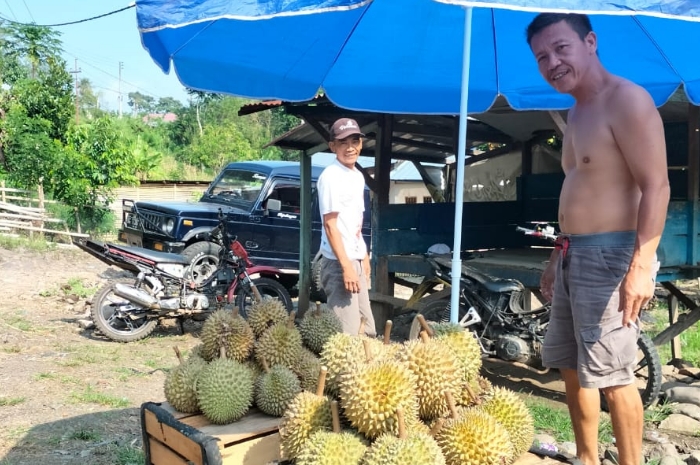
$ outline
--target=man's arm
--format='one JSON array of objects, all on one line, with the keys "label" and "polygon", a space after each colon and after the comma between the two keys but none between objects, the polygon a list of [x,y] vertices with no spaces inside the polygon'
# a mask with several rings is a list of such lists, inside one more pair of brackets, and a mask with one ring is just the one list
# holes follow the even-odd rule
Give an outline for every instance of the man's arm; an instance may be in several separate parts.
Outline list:
[{"label": "man's arm", "polygon": [[622,285],[621,309],[624,313],[623,325],[635,320],[640,308],[653,296],[653,289],[650,282],[654,255],[658,247],[665,224],[670,193],[668,177],[665,139],[662,120],[651,97],[644,89],[636,85],[624,84],[620,88],[615,100],[609,108],[614,109],[612,124],[613,134],[630,171],[641,191],[641,199],[638,213],[636,242],[628,273]]},{"label": "man's arm", "polygon": [[332,212],[323,215],[324,228],[330,245],[341,266],[346,289],[350,292],[356,293],[359,292],[359,278],[345,250],[341,234],[337,226],[338,212]]}]

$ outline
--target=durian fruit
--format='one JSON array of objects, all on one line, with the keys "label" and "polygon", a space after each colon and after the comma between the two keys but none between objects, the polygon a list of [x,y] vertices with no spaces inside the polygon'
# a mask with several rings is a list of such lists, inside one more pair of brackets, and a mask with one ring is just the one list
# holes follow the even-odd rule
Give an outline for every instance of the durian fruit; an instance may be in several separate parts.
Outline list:
[{"label": "durian fruit", "polygon": [[490,393],[493,387],[489,380],[481,375],[477,375],[475,378],[468,381],[462,381],[462,389],[461,394],[456,399],[458,405],[467,407],[481,404],[484,397]]},{"label": "durian fruit", "polygon": [[506,388],[500,387],[494,387],[490,393],[485,397],[484,401],[480,406],[481,409],[496,419],[500,424],[504,426],[509,433],[511,442],[513,446],[513,461],[517,460],[522,454],[529,450],[533,442],[535,433],[534,426],[534,421],[529,410],[521,398],[517,396],[514,392]]},{"label": "durian fruit", "polygon": [[332,401],[331,406],[333,427],[332,431],[319,430],[311,434],[301,449],[295,461],[296,465],[359,465],[368,448],[367,440],[362,436],[351,430],[342,431],[340,425],[337,401]]},{"label": "durian fruit", "polygon": [[322,367],[320,373],[316,392],[302,391],[298,394],[294,398],[289,404],[281,419],[279,429],[281,454],[283,458],[289,460],[297,457],[305,443],[315,431],[328,431],[332,429],[331,401],[329,397],[323,395],[327,371],[326,367]]},{"label": "durian fruit", "polygon": [[220,355],[220,348],[224,347],[226,355],[229,358],[240,362],[244,361],[249,357],[254,341],[254,335],[248,323],[236,311],[232,312],[224,310],[217,310],[208,317],[203,324],[200,337],[203,345],[202,354],[205,360],[211,361]]},{"label": "durian fruit", "polygon": [[223,353],[221,357],[210,362],[201,370],[197,380],[197,395],[202,413],[212,424],[226,424],[234,422],[244,416],[252,405],[254,384],[252,371],[242,363],[228,358]]},{"label": "durian fruit", "polygon": [[326,341],[333,335],[342,332],[342,323],[334,312],[317,302],[315,311],[307,311],[301,323],[299,328],[304,344],[312,351],[317,354],[321,352]]},{"label": "durian fruit", "polygon": [[270,296],[265,295],[258,301],[254,301],[248,311],[247,320],[253,331],[257,339],[269,328],[277,324],[286,322],[289,315],[285,306],[280,299]]},{"label": "durian fruit", "polygon": [[292,367],[299,356],[303,346],[301,336],[298,330],[294,325],[295,311],[288,316],[287,323],[277,324],[267,329],[255,343],[254,352],[256,360],[261,363],[264,358],[271,367],[278,364],[288,368]]},{"label": "durian fruit", "polygon": [[462,375],[464,381],[470,381],[477,377],[481,369],[482,365],[481,348],[475,335],[470,331],[466,330],[458,324],[454,323],[438,323],[432,325],[435,335],[434,337],[447,345],[453,352],[457,358],[463,371]]},{"label": "durian fruit", "polygon": [[254,383],[257,382],[258,378],[264,373],[263,369],[255,360],[249,359],[245,361],[244,360],[244,365],[250,369],[253,377]]},{"label": "durian fruit", "polygon": [[417,378],[416,389],[419,405],[419,415],[422,420],[429,421],[448,413],[448,405],[444,393],[449,392],[454,396],[459,395],[462,387],[460,366],[452,351],[439,340],[429,338],[426,332],[422,331],[420,340],[407,341],[399,355],[399,359],[405,362],[408,368]]},{"label": "durian fruit", "polygon": [[[398,434],[398,418],[396,412],[400,407],[406,415],[414,418],[418,416],[418,403],[415,390],[417,378],[403,363],[382,359],[354,365],[352,370],[342,376],[340,384],[340,399],[345,415],[352,427],[356,429],[370,439],[374,439],[384,433]],[[365,348],[369,354],[370,343],[365,339]],[[371,354],[367,358],[371,361]]]},{"label": "durian fruit", "polygon": [[204,357],[204,347],[202,343],[200,341],[200,343],[194,346],[191,350],[187,358],[189,360],[193,359],[194,358],[199,358],[205,361],[206,361]]},{"label": "durian fruit", "polygon": [[337,333],[330,337],[324,346],[320,355],[322,364],[328,368],[328,376],[326,386],[326,392],[336,398],[339,394],[339,385],[343,374],[355,370],[358,364],[363,364],[366,362],[364,345],[364,341],[369,342],[373,354],[381,354],[383,345],[380,340],[359,335],[353,335],[345,333]]},{"label": "durian fruit", "polygon": [[436,441],[430,434],[425,432],[411,433],[404,425],[402,412],[400,408],[397,412],[399,420],[399,433],[398,437],[388,433],[383,434],[376,439],[363,458],[362,465],[445,465],[445,459],[441,449]]},{"label": "durian fruit", "polygon": [[300,382],[296,375],[290,369],[278,364],[270,368],[263,359],[263,366],[264,372],[257,380],[255,384],[255,403],[260,410],[269,415],[281,417],[285,411],[289,403],[301,390]]},{"label": "durian fruit", "polygon": [[174,348],[180,364],[175,367],[167,374],[164,385],[164,392],[166,400],[176,410],[183,413],[199,413],[199,407],[196,389],[197,376],[207,363],[200,357],[192,357],[185,361],[177,347]]},{"label": "durian fruit", "polygon": [[447,393],[452,418],[447,419],[436,434],[435,438],[443,453],[447,465],[462,465],[466,463],[476,465],[507,465],[512,463],[513,448],[507,429],[493,417],[479,408],[474,407],[462,408],[458,412],[455,406],[453,397]]},{"label": "durian fruit", "polygon": [[299,378],[302,390],[315,391],[321,367],[321,360],[315,354],[305,347],[302,348],[299,356],[292,366],[292,369]]}]

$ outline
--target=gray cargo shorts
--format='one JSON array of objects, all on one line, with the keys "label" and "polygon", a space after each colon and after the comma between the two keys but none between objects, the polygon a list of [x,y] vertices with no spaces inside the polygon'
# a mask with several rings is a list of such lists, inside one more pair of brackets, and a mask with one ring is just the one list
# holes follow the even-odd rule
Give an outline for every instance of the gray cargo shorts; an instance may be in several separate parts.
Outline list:
[{"label": "gray cargo shorts", "polygon": [[[577,369],[581,388],[603,388],[634,383],[634,369],[637,362],[637,341],[640,333],[638,320],[636,328],[622,326],[622,314],[619,310],[619,295],[620,285],[628,269],[633,253],[636,236],[634,231],[567,236],[557,263],[550,320],[544,342],[542,360],[545,367]],[[654,266],[650,286],[654,286],[658,262]]]}]

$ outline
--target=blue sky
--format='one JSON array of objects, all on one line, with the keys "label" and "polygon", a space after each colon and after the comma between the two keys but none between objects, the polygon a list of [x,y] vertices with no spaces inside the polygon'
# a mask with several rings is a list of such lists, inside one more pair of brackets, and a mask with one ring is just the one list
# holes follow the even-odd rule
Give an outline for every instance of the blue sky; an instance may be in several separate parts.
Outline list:
[{"label": "blue sky", "polygon": [[[101,93],[100,106],[114,110],[118,109],[119,62],[123,62],[121,88],[123,96],[122,112],[128,113],[131,109],[127,104],[127,93],[137,91],[157,98],[169,96],[186,103],[188,96],[173,72],[168,75],[164,74],[151,59],[141,44],[136,22],[136,9],[132,8],[119,13],[92,21],[54,28],[60,33],[68,68],[73,70],[76,57],[80,78],[89,78],[97,92]],[[0,16],[21,22],[34,22],[38,24],[53,24],[78,20],[102,14],[128,6],[130,0],[0,0]]]}]

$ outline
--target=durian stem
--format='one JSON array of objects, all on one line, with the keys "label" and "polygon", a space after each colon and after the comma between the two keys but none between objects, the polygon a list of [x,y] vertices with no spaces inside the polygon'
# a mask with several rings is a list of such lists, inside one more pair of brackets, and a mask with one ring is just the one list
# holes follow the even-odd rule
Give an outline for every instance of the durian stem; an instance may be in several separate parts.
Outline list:
[{"label": "durian stem", "polygon": [[404,420],[403,409],[399,406],[396,411],[397,418],[398,422],[399,432],[399,439],[406,439],[407,437],[407,433]]},{"label": "durian stem", "polygon": [[472,401],[477,405],[481,404],[480,400],[473,390],[469,384],[470,383],[466,383],[465,382],[464,387]]},{"label": "durian stem", "polygon": [[240,310],[238,306],[234,306],[232,310],[232,316],[235,317],[239,315],[239,312]]},{"label": "durian stem", "polygon": [[341,431],[339,414],[338,401],[334,400],[331,403],[332,422],[333,428],[333,432],[336,433],[340,433]]},{"label": "durian stem", "polygon": [[363,343],[366,359],[367,362],[371,362],[373,358],[372,349],[371,351],[370,341],[367,339],[363,339]]},{"label": "durian stem", "polygon": [[366,317],[362,316],[361,319],[360,327],[359,328],[358,335],[362,335],[365,334]]},{"label": "durian stem", "polygon": [[453,419],[457,419],[458,415],[455,403],[454,398],[451,392],[447,391],[446,390],[445,394],[450,412]]},{"label": "durian stem", "polygon": [[430,327],[422,314],[418,314],[416,318],[418,319],[420,324],[423,329],[427,332],[428,336],[432,337],[434,336],[434,332],[432,328]]},{"label": "durian stem", "polygon": [[384,334],[384,339],[383,341],[386,346],[390,343],[390,336],[393,323],[392,320],[387,320],[385,325]]},{"label": "durian stem", "polygon": [[262,297],[257,287],[253,281],[251,279],[250,284],[251,290],[253,291],[254,297],[257,303],[262,301]]},{"label": "durian stem", "polygon": [[220,357],[221,359],[225,359],[226,357],[226,350],[224,345],[222,344],[220,347]]},{"label": "durian stem", "polygon": [[316,301],[316,310],[315,315],[318,317],[320,317],[322,313],[321,310],[321,303],[320,301]]},{"label": "durian stem", "polygon": [[287,323],[289,328],[294,328],[295,323],[296,311],[292,311],[289,316],[288,321]]},{"label": "durian stem", "polygon": [[427,343],[430,341],[430,338],[425,330],[422,330],[420,333],[420,337],[422,341],[422,342]]},{"label": "durian stem", "polygon": [[435,423],[431,429],[429,434],[433,437],[434,437],[439,433],[442,428],[444,423],[444,419],[442,418],[438,418]]},{"label": "durian stem", "polygon": [[175,351],[177,357],[180,364],[184,363],[184,361],[180,351],[178,347],[177,346],[173,346],[173,350]]},{"label": "durian stem", "polygon": [[318,396],[323,396],[324,391],[327,372],[327,368],[326,366],[322,366],[320,370],[316,394]]},{"label": "durian stem", "polygon": [[269,365],[264,357],[261,358],[261,363],[263,370],[267,373],[268,373],[270,368]]}]

